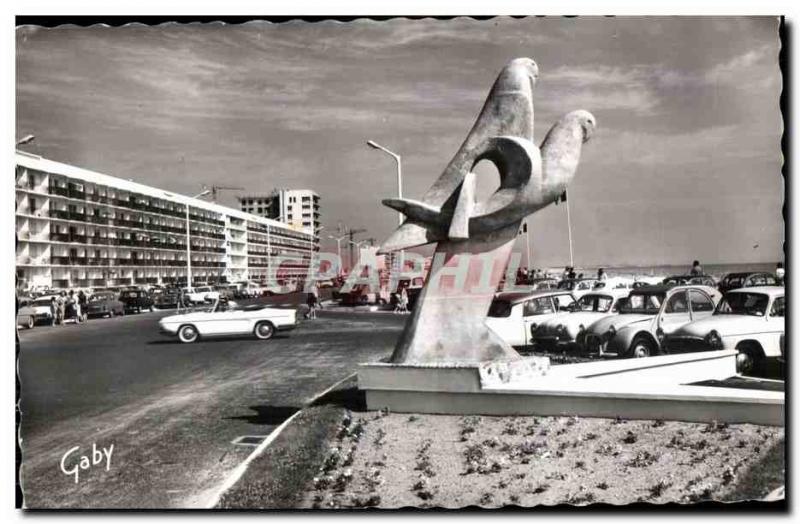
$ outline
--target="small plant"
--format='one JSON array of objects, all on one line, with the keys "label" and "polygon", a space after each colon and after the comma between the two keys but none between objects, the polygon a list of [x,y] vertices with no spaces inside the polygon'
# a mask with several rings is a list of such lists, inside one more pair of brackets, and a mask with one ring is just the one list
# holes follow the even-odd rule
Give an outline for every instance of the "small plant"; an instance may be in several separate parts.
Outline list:
[{"label": "small plant", "polygon": [[605,482],[600,482],[596,487],[601,490],[607,490],[609,487],[609,485]]},{"label": "small plant", "polygon": [[660,497],[672,484],[667,483],[662,480],[656,484],[652,486],[649,490],[649,498],[654,499]]},{"label": "small plant", "polygon": [[658,419],[653,422],[652,427],[661,427],[665,426],[665,421],[661,419]]},{"label": "small plant", "polygon": [[628,431],[626,435],[622,440],[623,443],[628,444],[632,444],[637,442],[637,437],[632,431]]},{"label": "small plant", "polygon": [[533,490],[534,495],[535,494],[540,494],[545,492],[550,488],[550,484],[542,484],[538,486]]},{"label": "small plant", "polygon": [[520,500],[518,496],[513,494],[509,496],[509,502],[512,504],[519,504]]},{"label": "small plant", "polygon": [[419,418],[419,417],[415,415],[410,415],[408,418],[408,422],[414,422],[420,419]]},{"label": "small plant", "polygon": [[647,451],[639,451],[635,457],[628,461],[625,465],[629,467],[634,467],[639,468],[644,467],[648,467],[658,461],[659,457],[650,453]]},{"label": "small plant", "polygon": [[490,505],[493,499],[493,495],[492,494],[487,492],[482,495],[479,501],[480,505]]},{"label": "small plant", "polygon": [[566,500],[567,503],[575,505],[579,505],[590,504],[595,501],[595,496],[590,492],[582,494],[577,494],[570,497]]},{"label": "small plant", "polygon": [[586,441],[589,441],[597,439],[599,437],[595,434],[590,432],[585,435],[583,439]]},{"label": "small plant", "polygon": [[375,507],[380,505],[381,500],[380,496],[376,495],[372,495],[364,498],[356,496],[353,496],[351,500],[351,505],[356,508]]},{"label": "small plant", "polygon": [[575,466],[576,469],[580,469],[585,470],[585,462],[583,461],[577,461],[574,466]]}]

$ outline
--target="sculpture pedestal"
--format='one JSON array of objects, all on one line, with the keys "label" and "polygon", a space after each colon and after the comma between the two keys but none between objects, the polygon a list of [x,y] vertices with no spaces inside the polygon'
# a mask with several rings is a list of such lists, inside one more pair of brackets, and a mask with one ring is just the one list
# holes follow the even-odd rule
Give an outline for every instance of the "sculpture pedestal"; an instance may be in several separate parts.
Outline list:
[{"label": "sculpture pedestal", "polygon": [[463,415],[498,415],[580,416],[637,419],[651,419],[784,425],[784,392],[690,385],[703,380],[722,380],[736,375],[736,351],[730,350],[562,365],[550,367],[542,361],[530,361],[534,372],[523,378],[522,374],[508,373],[509,380],[497,380],[498,373],[486,373],[485,364],[407,364],[373,363],[361,365],[358,374],[359,389],[365,391],[368,409],[375,410],[386,408],[393,412]]}]

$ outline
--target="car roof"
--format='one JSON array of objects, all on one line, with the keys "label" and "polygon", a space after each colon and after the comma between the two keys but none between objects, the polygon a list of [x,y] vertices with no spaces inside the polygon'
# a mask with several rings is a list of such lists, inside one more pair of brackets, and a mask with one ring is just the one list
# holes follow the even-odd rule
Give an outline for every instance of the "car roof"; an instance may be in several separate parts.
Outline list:
[{"label": "car roof", "polygon": [[515,304],[535,297],[559,295],[571,295],[571,292],[567,290],[531,290],[533,291],[515,292],[502,292],[495,295],[495,299],[509,302]]},{"label": "car roof", "polygon": [[727,293],[759,293],[766,294],[772,296],[781,296],[785,295],[785,288],[781,286],[753,286],[751,287],[739,288],[728,291]]},{"label": "car roof", "polygon": [[753,275],[765,275],[770,273],[762,272],[737,272],[735,273],[729,273],[724,276],[723,279],[734,278],[738,278],[747,277]]},{"label": "car roof", "polygon": [[603,288],[601,289],[594,289],[584,294],[582,298],[587,296],[598,295],[609,295],[615,297],[628,296],[632,290],[629,288]]}]

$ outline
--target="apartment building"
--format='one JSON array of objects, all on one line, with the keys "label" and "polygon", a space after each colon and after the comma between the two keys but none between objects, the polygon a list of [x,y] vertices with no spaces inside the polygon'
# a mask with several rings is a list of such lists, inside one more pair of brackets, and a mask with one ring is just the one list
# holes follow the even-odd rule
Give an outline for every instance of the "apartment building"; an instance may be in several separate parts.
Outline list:
[{"label": "apartment building", "polygon": [[265,195],[246,195],[237,197],[240,203],[240,209],[244,212],[278,220],[287,224],[293,229],[314,235],[318,234],[320,227],[320,196],[312,190],[306,189],[275,189],[272,193]]},{"label": "apartment building", "polygon": [[[21,286],[82,287],[167,283],[185,284],[190,269],[194,284],[248,280],[265,281],[271,272],[280,281],[300,281],[306,276],[311,255],[316,248],[313,235],[295,230],[280,222],[130,181],[94,172],[18,151],[16,155],[16,230],[17,236],[16,269]],[[187,263],[187,243],[189,247],[191,266]]]}]

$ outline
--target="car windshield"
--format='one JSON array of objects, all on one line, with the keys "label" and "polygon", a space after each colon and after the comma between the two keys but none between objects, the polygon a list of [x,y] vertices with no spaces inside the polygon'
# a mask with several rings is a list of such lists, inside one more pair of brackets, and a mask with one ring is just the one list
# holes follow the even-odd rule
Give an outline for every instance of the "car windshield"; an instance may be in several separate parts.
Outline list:
[{"label": "car windshield", "polygon": [[584,296],[578,301],[579,309],[580,311],[601,312],[608,312],[610,309],[613,302],[613,297],[605,295],[589,294]]},{"label": "car windshield", "polygon": [[562,281],[558,284],[557,289],[564,290],[572,290],[575,288],[576,282],[574,281]]},{"label": "car windshield", "polygon": [[632,293],[624,304],[620,308],[620,313],[626,314],[631,313],[639,313],[654,314],[658,312],[665,297],[666,293]]},{"label": "car windshield", "polygon": [[89,302],[96,302],[110,300],[114,297],[110,294],[94,294],[96,295],[92,295],[89,299]]},{"label": "car windshield", "polygon": [[769,299],[768,295],[757,293],[729,293],[725,295],[719,304],[714,314],[722,315],[724,314],[743,315],[762,316],[765,314]]},{"label": "car windshield", "polygon": [[746,277],[744,276],[738,275],[736,276],[730,276],[725,278],[721,283],[721,285],[727,287],[732,288],[743,287],[744,282]]},{"label": "car windshield", "polygon": [[128,291],[130,292],[123,292],[122,295],[123,297],[132,298],[136,298],[138,297],[138,293],[136,292],[132,292]]},{"label": "car windshield", "polygon": [[509,301],[505,300],[501,300],[495,299],[492,303],[489,310],[488,315],[490,317],[500,318],[509,317],[512,309],[512,305]]},{"label": "car windshield", "polygon": [[51,299],[47,298],[49,299],[42,299],[36,300],[31,303],[32,306],[50,306],[51,302]]}]

